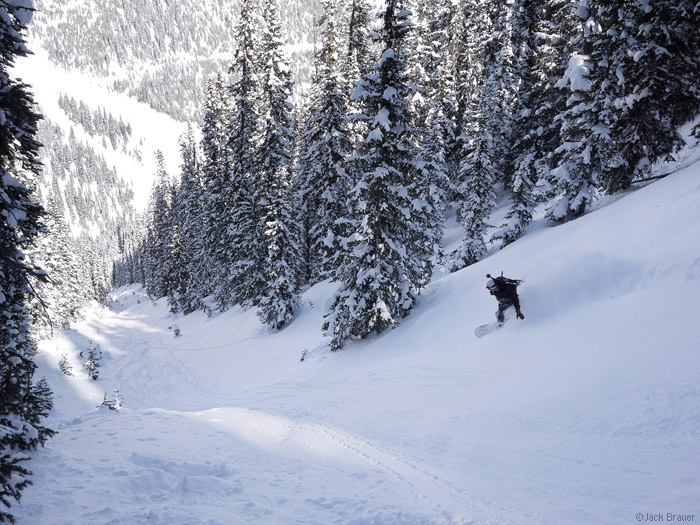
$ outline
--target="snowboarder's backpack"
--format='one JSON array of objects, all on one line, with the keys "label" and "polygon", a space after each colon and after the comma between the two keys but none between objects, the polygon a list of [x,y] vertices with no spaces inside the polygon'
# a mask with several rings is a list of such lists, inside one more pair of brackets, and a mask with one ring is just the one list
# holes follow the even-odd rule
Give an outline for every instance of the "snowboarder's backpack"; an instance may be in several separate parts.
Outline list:
[{"label": "snowboarder's backpack", "polygon": [[513,292],[517,295],[517,287],[522,284],[523,280],[513,279],[504,277],[502,271],[501,276],[493,278],[490,274],[485,275],[487,278],[492,279],[502,285],[506,287],[506,289],[511,288]]}]

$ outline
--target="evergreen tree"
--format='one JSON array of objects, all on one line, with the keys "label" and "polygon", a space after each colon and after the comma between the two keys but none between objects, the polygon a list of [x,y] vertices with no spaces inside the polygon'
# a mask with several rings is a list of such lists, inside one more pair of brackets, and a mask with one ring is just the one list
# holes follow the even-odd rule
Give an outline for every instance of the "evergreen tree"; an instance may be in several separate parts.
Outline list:
[{"label": "evergreen tree", "polygon": [[[371,32],[372,6],[368,0],[352,0],[350,8],[350,16],[348,32],[348,43],[346,79],[357,79],[371,69],[373,65]],[[328,24],[335,26],[335,20],[329,20],[328,16],[335,16],[335,6],[326,7],[324,2],[324,9],[326,24],[326,31],[330,30]]]},{"label": "evergreen tree", "polygon": [[312,283],[335,276],[342,265],[341,246],[337,243],[347,236],[342,219],[347,206],[348,194],[352,185],[346,166],[346,160],[352,149],[346,122],[347,106],[341,69],[338,60],[338,53],[334,3],[329,0],[323,1],[325,25],[322,38],[322,47],[316,58],[318,75],[311,92],[311,108],[305,125],[298,172],[299,185],[303,193],[300,197],[306,214],[305,222],[308,229],[306,236],[309,247],[310,279]]},{"label": "evergreen tree", "polygon": [[66,354],[64,353],[59,361],[59,368],[64,375],[69,376],[74,376],[72,366]]},{"label": "evergreen tree", "polygon": [[204,253],[203,240],[205,233],[201,223],[203,214],[202,205],[203,197],[198,155],[192,131],[190,127],[187,134],[180,139],[181,163],[181,170],[180,183],[178,187],[178,200],[180,208],[180,223],[178,229],[178,239],[173,238],[173,245],[179,245],[178,268],[176,274],[178,278],[173,291],[173,301],[186,314],[203,307],[203,296],[201,296],[201,277],[196,275],[202,265],[198,259],[200,255]]},{"label": "evergreen tree", "polygon": [[457,217],[464,231],[464,238],[456,250],[449,254],[446,266],[453,271],[458,270],[479,260],[486,254],[485,235],[489,227],[488,219],[495,206],[495,185],[499,177],[499,170],[496,164],[496,144],[504,140],[501,132],[497,129],[491,111],[499,112],[497,99],[500,85],[499,75],[495,74],[493,61],[499,46],[490,41],[493,27],[489,12],[479,0],[470,0],[465,5],[463,24],[461,30],[465,40],[460,49],[460,55],[466,62],[465,72],[459,76],[458,95],[460,110],[459,116],[462,120],[460,124],[458,171],[453,186],[459,205]]},{"label": "evergreen tree", "polygon": [[41,332],[49,330],[53,327],[66,328],[70,322],[79,319],[81,310],[86,304],[84,285],[80,280],[81,272],[76,256],[76,246],[60,212],[55,198],[50,198],[45,223],[46,231],[37,236],[28,252],[34,264],[45,270],[50,280],[32,279],[32,285],[38,296],[29,297],[28,306],[33,327]]},{"label": "evergreen tree", "polygon": [[222,76],[218,75],[216,80],[209,84],[205,105],[201,144],[202,154],[202,190],[201,199],[203,231],[200,251],[196,259],[196,268],[193,274],[193,286],[196,290],[196,295],[203,298],[211,294],[217,289],[221,287],[227,273],[227,262],[224,257],[228,240],[228,229],[230,221],[230,211],[226,198],[230,193],[230,168],[231,156],[229,151],[228,137],[231,113],[230,102]]},{"label": "evergreen tree", "polygon": [[444,153],[444,163],[448,182],[447,193],[447,201],[454,201],[452,182],[456,185],[459,160],[461,153],[459,137],[461,133],[460,127],[464,121],[463,114],[463,103],[458,96],[458,87],[461,79],[468,71],[465,65],[469,59],[462,34],[461,28],[466,18],[460,2],[455,0],[440,0],[435,3],[433,18],[429,23],[431,37],[429,36],[433,49],[431,60],[437,60],[433,67],[436,68],[433,76],[437,97],[433,105],[442,115],[442,137]]},{"label": "evergreen tree", "polygon": [[102,406],[106,406],[109,410],[118,411],[123,407],[123,397],[117,388],[114,389],[115,396],[114,400],[108,399],[105,391],[103,398],[103,402],[98,407]]},{"label": "evergreen tree", "polygon": [[187,246],[182,236],[182,232],[184,220],[184,212],[180,198],[180,189],[178,183],[172,182],[169,187],[169,207],[168,220],[169,242],[167,248],[167,256],[160,269],[163,274],[168,303],[172,313],[178,313],[181,309],[181,298],[186,292],[189,276],[188,263],[185,252]]},{"label": "evergreen tree", "polygon": [[472,135],[469,139],[464,141],[465,156],[460,163],[459,170],[459,175],[463,182],[456,189],[463,199],[457,215],[459,221],[464,231],[464,237],[458,248],[450,256],[451,270],[455,271],[478,261],[486,254],[485,236],[489,226],[488,219],[490,214],[495,208],[495,170],[493,162],[493,147],[492,136],[482,128],[484,118],[484,114],[472,114],[472,119],[467,129]]},{"label": "evergreen tree", "polygon": [[672,160],[672,155],[685,143],[678,130],[678,126],[692,119],[700,109],[700,88],[695,80],[700,76],[700,40],[698,29],[700,22],[700,11],[693,1],[642,3],[630,1],[620,3],[607,0],[598,0],[596,18],[602,29],[595,37],[593,57],[599,60],[591,75],[592,89],[597,98],[603,98],[598,127],[606,127],[612,140],[606,141],[607,153],[606,161],[602,167],[601,182],[603,190],[610,193],[629,187],[633,179],[648,175],[652,165],[658,160]]},{"label": "evergreen tree", "polygon": [[501,248],[515,241],[522,233],[532,220],[533,209],[541,197],[537,184],[545,180],[551,168],[551,157],[558,144],[559,136],[556,117],[566,105],[559,89],[554,88],[554,81],[563,75],[564,53],[568,59],[567,46],[570,35],[562,35],[562,29],[557,22],[559,12],[565,7],[560,0],[528,0],[521,3],[519,21],[519,52],[520,104],[519,117],[516,122],[508,160],[506,182],[511,194],[511,206],[500,229],[493,235],[492,240],[501,240]]},{"label": "evergreen tree", "polygon": [[[348,94],[354,90],[354,82],[370,71],[375,63],[373,40],[378,36],[372,32],[372,17],[373,8],[369,0],[352,0],[350,8],[350,16],[347,40],[348,44],[347,58],[344,62],[344,71],[346,82],[344,92]],[[362,112],[362,104],[360,100],[349,98],[347,112],[350,117],[348,123],[348,131],[351,142],[357,147],[366,135],[367,129],[362,118],[352,117]],[[355,183],[361,175],[362,168],[358,168],[349,174]]]},{"label": "evergreen tree", "polygon": [[170,198],[171,194],[171,184],[165,166],[164,158],[161,151],[156,151],[157,172],[149,203],[147,234],[145,254],[145,265],[146,286],[150,295],[157,299],[168,295],[169,291],[168,275],[166,270],[170,257],[170,247],[172,235],[171,210]]},{"label": "evergreen tree", "polygon": [[452,128],[447,118],[446,83],[443,73],[444,59],[440,50],[446,43],[446,36],[443,32],[442,7],[438,4],[426,4],[422,2],[414,2],[418,22],[409,34],[413,33],[413,39],[409,41],[409,50],[413,49],[415,53],[411,59],[408,73],[412,86],[411,112],[416,140],[422,149],[423,164],[417,165],[421,173],[415,182],[414,194],[422,197],[416,203],[416,212],[420,211],[424,214],[423,229],[428,239],[426,256],[440,259],[442,255],[441,244],[443,229],[445,200],[449,191],[448,167],[446,157],[446,148]]},{"label": "evergreen tree", "polygon": [[225,228],[226,242],[221,250],[221,267],[227,268],[226,278],[215,291],[217,306],[222,310],[235,303],[252,304],[264,285],[264,276],[261,264],[266,255],[260,229],[260,204],[257,200],[258,185],[255,179],[257,172],[255,164],[259,132],[258,125],[260,121],[259,58],[259,45],[257,31],[261,24],[260,16],[255,11],[253,2],[246,0],[243,4],[240,20],[236,30],[237,51],[230,72],[237,78],[230,90],[233,111],[230,119],[228,144],[230,180],[224,194],[224,200],[229,211],[230,220],[219,226]]},{"label": "evergreen tree", "polygon": [[314,99],[310,96],[305,96],[299,105],[295,107],[294,120],[294,135],[295,139],[294,156],[294,170],[289,191],[291,195],[290,199],[293,203],[295,211],[295,217],[299,238],[299,253],[300,257],[298,271],[300,285],[312,282],[311,275],[312,271],[309,233],[315,218],[308,208],[306,195],[309,189],[304,173],[308,173],[307,165],[304,160],[307,156],[308,149],[305,139],[305,127],[311,120],[311,107]]},{"label": "evergreen tree", "polygon": [[340,349],[348,337],[364,337],[373,332],[380,332],[398,323],[400,319],[409,313],[421,288],[425,285],[430,274],[430,261],[424,258],[427,240],[421,228],[422,214],[415,213],[417,196],[413,193],[416,181],[421,176],[418,167],[422,161],[420,152],[413,140],[414,135],[407,109],[412,91],[407,78],[405,39],[410,26],[409,14],[398,0],[390,0],[384,13],[382,36],[385,47],[379,63],[359,82],[355,97],[363,101],[365,119],[370,130],[359,152],[365,170],[360,181],[353,190],[348,215],[355,216],[354,229],[347,241],[350,251],[347,264],[342,272],[342,283],[324,327],[325,332],[332,336],[331,349]]},{"label": "evergreen tree", "polygon": [[299,257],[298,234],[294,229],[294,223],[285,199],[287,187],[283,181],[278,181],[275,193],[270,195],[273,200],[268,211],[268,221],[264,233],[267,244],[267,259],[265,268],[268,280],[258,300],[259,311],[258,315],[263,323],[276,329],[280,329],[291,321],[300,303],[298,277],[298,269],[294,265],[294,259]]},{"label": "evergreen tree", "polygon": [[173,312],[182,311],[186,314],[191,313],[202,303],[193,284],[193,273],[196,269],[196,258],[201,252],[202,229],[200,225],[200,199],[201,195],[196,147],[191,128],[180,138],[181,162],[180,184],[171,185],[170,208],[170,227],[171,235],[169,249],[170,255],[165,267],[168,286],[168,302]]},{"label": "evergreen tree", "polygon": [[290,190],[292,163],[292,153],[294,142],[291,99],[293,86],[291,76],[283,50],[282,32],[276,0],[265,0],[265,29],[262,58],[263,67],[262,90],[264,109],[261,116],[262,140],[258,153],[258,195],[256,200],[259,204],[260,222],[257,229],[261,231],[265,257],[261,262],[263,276],[261,289],[257,291],[254,300],[260,307],[259,316],[264,323],[278,329],[290,322],[299,303],[299,279],[300,237],[296,224]]},{"label": "evergreen tree", "polygon": [[[429,116],[433,111],[445,115],[445,107],[449,73],[445,70],[449,67],[447,59],[443,52],[450,42],[446,32],[451,31],[443,15],[445,6],[441,2],[427,3],[413,0],[412,11],[417,14],[415,26],[411,33],[412,37],[409,49],[415,53],[415,57],[410,60],[411,66],[408,72],[414,93],[411,103],[416,120],[416,128],[429,132],[435,121],[435,116]],[[433,123],[428,124],[429,118]],[[446,137],[442,137],[443,144]]]},{"label": "evergreen tree", "polygon": [[45,377],[36,383],[29,391],[26,401],[26,408],[27,420],[36,430],[36,439],[40,445],[44,445],[49,438],[54,436],[56,432],[42,425],[42,421],[48,416],[53,407],[53,393]]},{"label": "evergreen tree", "polygon": [[105,262],[105,254],[99,251],[98,243],[93,240],[87,233],[82,232],[78,240],[78,253],[83,254],[84,260],[83,270],[79,280],[86,283],[90,298],[102,304],[107,300],[108,286],[107,272]]},{"label": "evergreen tree", "polygon": [[[421,258],[425,260],[433,259],[438,262],[443,256],[442,244],[445,204],[449,187],[445,148],[446,138],[449,133],[449,126],[440,100],[432,100],[425,124],[419,134],[422,139],[421,161],[416,164],[418,171],[417,178],[412,184],[410,193],[416,196],[413,203],[414,214],[424,237],[423,243],[417,244],[415,248],[422,251]],[[426,266],[426,276],[432,276],[432,264]]]},{"label": "evergreen tree", "polygon": [[559,146],[554,154],[549,180],[556,197],[549,205],[547,214],[550,219],[557,221],[564,221],[581,216],[593,200],[600,185],[600,169],[604,162],[604,141],[610,139],[606,131],[597,127],[597,116],[600,109],[601,99],[595,97],[590,69],[601,59],[603,49],[594,45],[600,29],[588,0],[582,2],[577,11],[570,14],[584,29],[582,36],[577,40],[577,48],[571,56],[565,74],[555,85],[567,94],[567,109],[556,117],[561,120]]},{"label": "evergreen tree", "polygon": [[87,359],[83,366],[83,367],[90,378],[97,381],[99,374],[99,369],[101,366],[100,360],[101,362],[102,353],[99,349],[99,345],[95,346],[91,340],[88,344],[87,355]]},{"label": "evergreen tree", "polygon": [[[546,175],[547,164],[542,162],[542,158],[537,158],[533,152],[518,154],[510,185],[511,197],[511,206],[505,217],[505,221],[492,237],[492,241],[501,240],[501,249],[519,238],[532,220],[534,209],[537,203],[536,185],[538,180]],[[527,138],[532,140],[531,135]]]},{"label": "evergreen tree", "polygon": [[459,194],[458,188],[462,182],[459,177],[459,165],[464,156],[463,145],[466,135],[462,127],[471,120],[467,113],[475,96],[474,91],[483,81],[483,59],[485,43],[489,36],[490,19],[483,0],[464,0],[445,7],[442,13],[442,26],[449,29],[453,36],[446,41],[446,55],[444,56],[445,100],[448,121],[452,124],[451,133],[445,144],[447,165],[450,182],[450,200],[459,203],[463,201],[463,196]]},{"label": "evergreen tree", "polygon": [[31,17],[32,11],[16,2],[1,2],[0,7],[0,113],[3,117],[0,122],[0,504],[0,521],[14,522],[12,515],[6,511],[14,501],[19,501],[23,489],[31,483],[25,463],[29,458],[26,452],[34,449],[55,433],[39,424],[51,407],[51,394],[45,383],[31,384],[36,365],[32,358],[36,350],[30,336],[25,304],[29,293],[29,275],[39,275],[38,270],[28,265],[23,251],[40,230],[40,218],[44,209],[31,199],[31,191],[29,187],[36,179],[39,167],[37,154],[39,145],[35,138],[39,116],[34,110],[34,101],[27,85],[11,77],[9,72],[17,56],[25,56],[29,53],[24,42],[24,30]]},{"label": "evergreen tree", "polygon": [[520,127],[520,116],[523,110],[523,88],[527,87],[527,83],[530,72],[528,63],[530,51],[528,43],[532,40],[529,30],[531,22],[527,8],[530,0],[510,0],[504,3],[499,1],[490,2],[491,17],[493,25],[485,50],[483,79],[485,84],[484,99],[481,104],[485,111],[484,130],[488,130],[492,137],[494,152],[492,158],[496,172],[497,181],[507,186],[511,182],[507,163],[512,157],[511,153],[513,139],[522,131]]}]

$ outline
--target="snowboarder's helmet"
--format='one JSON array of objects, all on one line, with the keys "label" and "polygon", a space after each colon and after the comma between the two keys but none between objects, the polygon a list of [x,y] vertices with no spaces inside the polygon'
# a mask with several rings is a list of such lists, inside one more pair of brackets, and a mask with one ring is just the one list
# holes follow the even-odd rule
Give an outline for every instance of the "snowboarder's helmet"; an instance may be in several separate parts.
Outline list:
[{"label": "snowboarder's helmet", "polygon": [[496,283],[495,282],[492,278],[490,278],[487,280],[486,287],[487,289],[491,290],[497,287]]}]

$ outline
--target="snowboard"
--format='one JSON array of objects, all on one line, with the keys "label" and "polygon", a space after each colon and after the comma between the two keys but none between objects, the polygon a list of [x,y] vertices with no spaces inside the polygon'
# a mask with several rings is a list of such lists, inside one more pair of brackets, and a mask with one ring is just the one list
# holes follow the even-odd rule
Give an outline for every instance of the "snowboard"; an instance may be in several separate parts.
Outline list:
[{"label": "snowboard", "polygon": [[474,330],[474,334],[478,337],[482,337],[501,328],[503,325],[503,323],[497,322],[493,322],[491,323],[485,324],[478,327]]}]

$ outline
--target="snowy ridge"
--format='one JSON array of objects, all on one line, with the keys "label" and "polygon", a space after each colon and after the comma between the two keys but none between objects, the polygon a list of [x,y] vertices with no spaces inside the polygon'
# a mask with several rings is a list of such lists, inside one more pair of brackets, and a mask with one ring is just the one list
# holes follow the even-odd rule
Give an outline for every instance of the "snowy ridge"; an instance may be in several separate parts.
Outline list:
[{"label": "snowy ridge", "polygon": [[[260,327],[255,311],[235,308],[208,318],[199,311],[185,317],[170,314],[164,299],[154,304],[138,288],[114,291],[111,304],[54,340],[42,342],[37,360],[56,394],[56,409],[48,422],[61,433],[35,454],[31,464],[34,484],[12,510],[20,524],[260,523],[439,524],[494,523],[634,523],[636,514],[669,513],[700,516],[697,496],[698,474],[700,332],[696,303],[700,293],[700,165],[696,163],[569,223],[535,231],[479,263],[432,282],[399,328],[330,353],[319,329],[336,285],[324,282],[306,291],[301,311],[288,327],[276,333]],[[477,325],[490,321],[497,306],[484,287],[486,273],[501,272],[526,280],[519,290],[526,320],[509,319],[503,329],[479,339],[472,334]],[[89,339],[104,351],[99,380],[91,382],[80,368]],[[125,399],[120,412],[94,408],[117,387]],[[64,352],[73,364],[75,377],[62,376],[56,363]]]}]

